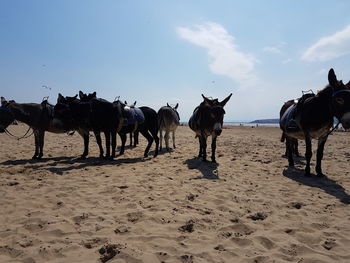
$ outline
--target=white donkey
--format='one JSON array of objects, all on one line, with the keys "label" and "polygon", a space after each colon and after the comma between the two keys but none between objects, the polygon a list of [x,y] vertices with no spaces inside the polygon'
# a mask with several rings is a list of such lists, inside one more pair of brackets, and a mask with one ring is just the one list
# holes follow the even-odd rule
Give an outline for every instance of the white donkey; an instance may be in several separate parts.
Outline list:
[{"label": "white donkey", "polygon": [[163,136],[162,132],[165,131],[165,136],[164,136],[166,148],[169,152],[170,151],[169,144],[169,137],[170,130],[172,133],[173,146],[174,150],[176,148],[175,143],[175,132],[180,123],[179,124],[180,119],[179,115],[177,111],[178,106],[178,102],[175,107],[171,107],[167,102],[167,106],[164,106],[159,109],[158,114],[158,120],[160,135],[160,150],[162,150],[162,142]]}]

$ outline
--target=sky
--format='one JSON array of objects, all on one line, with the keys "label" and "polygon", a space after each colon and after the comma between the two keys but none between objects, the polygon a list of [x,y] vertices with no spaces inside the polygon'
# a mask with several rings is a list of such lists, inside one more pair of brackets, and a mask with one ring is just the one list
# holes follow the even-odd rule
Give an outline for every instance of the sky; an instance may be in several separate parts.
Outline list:
[{"label": "sky", "polygon": [[278,118],[280,109],[284,101],[301,96],[303,90],[320,90],[328,84],[327,75],[330,68],[334,68],[338,78],[348,82],[350,78],[350,1],[340,1],[310,0],[306,1],[284,0],[205,1],[189,0],[170,1],[164,0],[140,1],[96,0],[0,0],[0,96],[20,102],[41,102],[46,95],[54,105],[59,92],[65,96],[73,96],[81,90],[87,93],[97,91],[97,96],[112,101],[117,97],[130,103],[137,101],[137,106],[149,106],[156,110],[168,103],[172,105],[179,103],[178,110],[182,121],[187,122],[194,108],[202,101],[201,94],[222,100],[233,92],[232,97],[225,107],[225,121],[245,121],[268,118]]}]

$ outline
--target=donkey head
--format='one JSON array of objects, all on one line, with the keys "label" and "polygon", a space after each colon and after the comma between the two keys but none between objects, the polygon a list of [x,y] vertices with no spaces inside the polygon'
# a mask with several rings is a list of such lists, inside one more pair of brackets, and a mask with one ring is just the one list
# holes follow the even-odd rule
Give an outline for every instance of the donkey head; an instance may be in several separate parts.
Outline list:
[{"label": "donkey head", "polygon": [[95,98],[96,98],[96,92],[90,93],[91,94],[86,94],[81,91],[79,91],[79,97],[82,102],[86,102],[90,101]]},{"label": "donkey head", "polygon": [[16,103],[13,101],[9,101],[9,102],[3,97],[1,97],[0,117],[0,133],[6,132],[5,131],[5,130],[15,119],[15,118],[8,106],[12,103]]},{"label": "donkey head", "polygon": [[173,108],[170,104],[169,106],[169,103],[167,103],[167,107],[168,107],[174,111],[178,118],[179,121],[180,119],[180,117],[178,111],[177,113],[177,109],[179,105],[178,102]]},{"label": "donkey head", "polygon": [[350,128],[350,82],[345,85],[344,85],[342,81],[338,81],[333,69],[330,69],[328,76],[329,84],[333,89],[332,100],[332,105],[331,105],[334,116],[341,122],[342,126],[346,129]]},{"label": "donkey head", "polygon": [[220,102],[219,103],[218,99],[210,99],[206,97],[202,94],[202,96],[204,100],[201,104],[203,106],[208,107],[209,112],[209,116],[208,117],[210,122],[213,123],[213,135],[219,136],[221,134],[223,125],[223,121],[225,112],[224,108],[223,108],[230,99],[232,95],[232,93],[222,101]]}]

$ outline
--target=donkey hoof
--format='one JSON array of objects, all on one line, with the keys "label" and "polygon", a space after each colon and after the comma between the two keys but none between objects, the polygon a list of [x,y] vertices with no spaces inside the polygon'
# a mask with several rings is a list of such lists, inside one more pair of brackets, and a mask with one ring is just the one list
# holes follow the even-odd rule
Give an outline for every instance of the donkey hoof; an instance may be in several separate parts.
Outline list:
[{"label": "donkey hoof", "polygon": [[322,178],[326,176],[321,172],[319,173],[317,173],[317,177]]},{"label": "donkey hoof", "polygon": [[311,176],[310,172],[305,172],[304,176],[306,177],[310,177]]}]

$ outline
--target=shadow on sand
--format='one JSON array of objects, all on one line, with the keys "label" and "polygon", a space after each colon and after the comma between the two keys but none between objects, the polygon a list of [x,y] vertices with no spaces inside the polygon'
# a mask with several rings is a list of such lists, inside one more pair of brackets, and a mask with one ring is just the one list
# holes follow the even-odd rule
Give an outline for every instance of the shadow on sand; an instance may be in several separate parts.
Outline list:
[{"label": "shadow on sand", "polygon": [[133,163],[144,162],[151,159],[153,157],[141,158],[123,158],[123,156],[119,156],[113,160],[103,159],[96,157],[92,157],[84,159],[73,157],[55,157],[43,158],[39,160],[26,159],[16,160],[10,160],[0,163],[0,165],[24,165],[25,168],[38,169],[42,169],[47,170],[53,173],[61,175],[65,172],[71,170],[82,169],[86,167],[96,166],[111,165],[120,165],[126,163]]},{"label": "shadow on sand", "polygon": [[204,179],[215,180],[219,179],[218,173],[217,169],[219,165],[218,163],[208,162],[203,162],[201,158],[194,157],[194,158],[186,160],[183,164],[187,164],[189,170],[190,169],[195,169],[199,170],[202,174],[204,176],[201,176],[193,178],[191,179]]},{"label": "shadow on sand", "polygon": [[301,184],[311,187],[316,187],[324,191],[328,194],[333,196],[343,203],[346,204],[350,204],[350,196],[343,187],[333,180],[326,177],[326,176],[322,177],[318,177],[312,174],[310,177],[304,177],[304,170],[296,168],[289,167],[283,171],[283,176],[293,180]]}]

